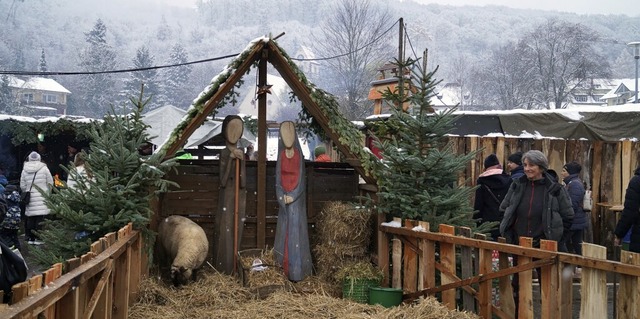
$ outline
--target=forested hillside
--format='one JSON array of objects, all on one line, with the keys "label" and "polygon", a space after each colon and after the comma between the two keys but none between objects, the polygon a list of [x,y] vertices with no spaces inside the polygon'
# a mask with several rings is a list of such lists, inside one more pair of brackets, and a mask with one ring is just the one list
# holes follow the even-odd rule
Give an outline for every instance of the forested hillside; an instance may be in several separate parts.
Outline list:
[{"label": "forested hillside", "polygon": [[[315,49],[321,38],[323,21],[332,14],[336,0],[319,1],[315,0],[222,0],[198,1],[196,8],[171,7],[152,0],[87,0],[79,1],[57,0],[0,0],[0,71],[39,71],[44,59],[47,71],[77,71],[98,70],[87,64],[91,53],[99,55],[99,50],[109,50],[113,61],[106,61],[100,66],[118,69],[167,64],[211,58],[241,52],[250,40],[263,35],[287,33],[277,41],[292,55],[302,44]],[[611,65],[612,77],[633,77],[634,65],[625,43],[637,40],[640,17],[587,15],[529,10],[519,10],[502,7],[458,7],[435,5],[421,5],[411,1],[370,0],[375,4],[387,8],[395,21],[402,16],[407,26],[407,54],[421,56],[424,49],[428,47],[430,68],[440,65],[439,78],[449,81],[460,77],[460,69],[482,64],[495,48],[518,39],[536,25],[551,17],[570,22],[578,22],[598,32],[602,38],[593,47]],[[167,85],[162,84],[177,77],[165,68],[150,75],[158,82],[157,103],[170,103],[185,108],[229,60],[219,60],[193,65],[184,70],[183,80]],[[101,110],[87,110],[82,96],[93,92],[88,83],[98,80],[75,75],[53,77],[72,92],[69,109],[71,113],[90,115]],[[94,103],[121,103],[135,89],[127,86],[133,76],[128,73],[109,75],[101,87],[101,98],[95,99]],[[88,35],[96,30],[99,20],[104,28],[97,48]],[[378,41],[387,41],[392,47],[398,44],[396,29]],[[311,79],[322,87],[332,87],[328,76]],[[179,91],[161,92],[162,90],[177,87]]]}]

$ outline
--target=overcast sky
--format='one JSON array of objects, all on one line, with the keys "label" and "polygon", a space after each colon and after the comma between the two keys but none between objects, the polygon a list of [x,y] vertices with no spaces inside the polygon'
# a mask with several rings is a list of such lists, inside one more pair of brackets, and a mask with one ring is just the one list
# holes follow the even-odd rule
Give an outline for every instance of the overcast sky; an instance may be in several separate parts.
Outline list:
[{"label": "overcast sky", "polygon": [[607,1],[597,0],[413,0],[423,4],[434,3],[446,5],[472,5],[476,6],[493,5],[497,5],[523,9],[536,9],[552,11],[560,11],[577,13],[582,14],[625,14],[631,16],[640,16],[640,7],[637,0],[611,0]]},{"label": "overcast sky", "polygon": [[[582,14],[625,14],[631,16],[640,16],[640,6],[637,0],[611,0],[607,1],[599,0],[413,0],[424,4],[433,3],[458,6],[467,5],[479,6],[490,5],[497,5],[523,9],[537,9],[541,10],[570,12]],[[196,0],[160,0],[165,2],[180,6],[195,6]]]}]

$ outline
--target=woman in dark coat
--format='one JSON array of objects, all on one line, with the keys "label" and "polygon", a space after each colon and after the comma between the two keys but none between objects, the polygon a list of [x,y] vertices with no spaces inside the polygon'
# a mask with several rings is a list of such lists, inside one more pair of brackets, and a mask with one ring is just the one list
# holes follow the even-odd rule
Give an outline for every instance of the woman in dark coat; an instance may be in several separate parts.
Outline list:
[{"label": "woman in dark coat", "polygon": [[567,191],[571,200],[574,213],[574,218],[570,228],[570,232],[567,237],[567,247],[568,251],[582,256],[582,246],[584,231],[589,225],[586,213],[583,208],[583,202],[585,194],[585,190],[583,182],[579,177],[582,168],[580,164],[574,161],[566,164],[564,166],[561,173]]},{"label": "woman in dark coat", "polygon": [[[242,119],[234,114],[225,118],[222,125],[222,132],[226,142],[226,147],[220,151],[220,171],[219,176],[220,180],[219,189],[218,209],[215,222],[213,247],[214,265],[217,270],[226,274],[232,274],[234,270],[234,263],[242,236],[246,204],[246,173],[243,149],[237,149],[237,144],[242,135],[244,127]],[[236,179],[236,168],[239,164],[239,180]],[[237,197],[238,212],[236,217],[236,195]],[[238,183],[238,193],[236,194],[236,183]]]},{"label": "woman in dark coat", "polygon": [[[479,177],[477,181],[478,188],[476,189],[474,207],[475,212],[473,217],[478,223],[493,222],[500,222],[502,219],[502,214],[499,209],[500,204],[507,193],[512,180],[511,176],[505,173],[495,154],[490,154],[485,160],[484,164],[485,170]],[[496,241],[500,234],[498,225],[491,231],[491,238]]]},{"label": "woman in dark coat", "polygon": [[281,123],[276,172],[276,194],[279,205],[279,210],[274,247],[276,262],[283,267],[285,275],[292,281],[300,281],[311,275],[313,268],[308,233],[306,195],[305,160],[297,136],[293,122],[288,121]]},{"label": "woman in dark coat", "polygon": [[[542,152],[536,150],[532,150],[525,153],[522,158],[524,166],[524,175],[514,180],[510,187],[508,192],[500,207],[504,212],[504,217],[500,225],[500,232],[509,244],[519,244],[519,237],[531,237],[533,241],[533,246],[539,248],[541,239],[558,241],[560,246],[565,231],[568,233],[573,219],[573,211],[568,194],[547,172],[548,168],[548,160]],[[512,278],[512,283],[516,305],[516,319],[518,307],[519,275]],[[514,267],[518,264],[517,256],[513,255]],[[538,276],[540,276],[539,268],[537,268]]]},{"label": "woman in dark coat", "polygon": [[616,246],[620,245],[621,239],[625,236],[629,229],[631,229],[631,235],[629,247],[629,250],[633,252],[640,253],[640,166],[635,171],[635,175],[631,178],[626,191],[623,210],[620,219],[617,224],[614,232],[615,236],[615,240],[614,242]]}]

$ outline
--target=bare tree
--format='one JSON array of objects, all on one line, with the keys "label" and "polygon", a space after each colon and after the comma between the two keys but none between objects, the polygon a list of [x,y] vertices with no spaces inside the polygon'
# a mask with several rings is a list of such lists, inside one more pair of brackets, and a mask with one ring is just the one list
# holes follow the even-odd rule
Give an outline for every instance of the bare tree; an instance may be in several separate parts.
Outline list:
[{"label": "bare tree", "polygon": [[370,87],[370,83],[375,77],[376,69],[386,61],[392,59],[393,53],[390,42],[380,38],[391,26],[391,15],[388,9],[373,6],[369,0],[340,0],[333,12],[323,24],[322,38],[315,41],[315,48],[319,56],[326,57],[339,57],[325,60],[324,65],[333,81],[333,89],[329,89],[339,98],[342,113],[349,119],[359,119],[372,113],[372,103],[367,100],[367,94]]},{"label": "bare tree", "polygon": [[512,109],[517,108],[528,109],[532,108],[532,101],[534,78],[532,74],[534,71],[521,61],[521,57],[523,53],[520,47],[514,43],[508,43],[493,51],[483,66],[472,73],[472,79],[471,83],[474,102],[489,108],[496,109]]},{"label": "bare tree", "polygon": [[594,45],[600,38],[597,32],[581,24],[557,20],[552,18],[543,23],[527,34],[520,40],[519,44],[523,52],[523,62],[529,66],[535,73],[535,83],[536,93],[533,100],[540,105],[548,108],[553,104],[557,109],[566,107],[565,103],[574,89],[588,79],[606,77],[610,74],[609,66],[605,58],[596,52]]}]

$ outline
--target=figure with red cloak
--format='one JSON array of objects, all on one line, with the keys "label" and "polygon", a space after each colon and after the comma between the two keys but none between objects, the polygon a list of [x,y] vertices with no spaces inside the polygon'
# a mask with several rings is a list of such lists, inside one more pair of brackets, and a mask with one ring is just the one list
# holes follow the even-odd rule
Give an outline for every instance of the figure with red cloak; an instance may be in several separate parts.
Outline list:
[{"label": "figure with red cloak", "polygon": [[312,274],[313,268],[308,233],[306,194],[305,161],[297,136],[294,123],[290,121],[285,121],[280,126],[280,134],[276,167],[276,194],[279,205],[279,210],[274,247],[276,262],[283,267],[285,275],[292,281],[300,281]]}]

